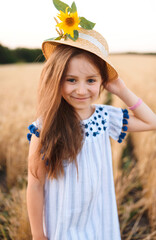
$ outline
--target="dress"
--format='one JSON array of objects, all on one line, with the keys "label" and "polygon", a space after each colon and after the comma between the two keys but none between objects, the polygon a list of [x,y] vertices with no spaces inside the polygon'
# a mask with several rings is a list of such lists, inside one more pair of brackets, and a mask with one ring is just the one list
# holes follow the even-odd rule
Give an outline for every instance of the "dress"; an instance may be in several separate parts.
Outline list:
[{"label": "dress", "polygon": [[[77,180],[77,171],[74,163],[64,164],[65,176],[56,180],[50,180],[46,179],[45,186],[45,194],[44,217],[43,221],[45,233],[49,240],[121,240],[116,201],[113,176],[110,137],[121,142],[127,133],[121,131],[127,131],[127,127],[128,111],[106,105],[95,104],[95,111],[90,118],[82,121],[82,124],[85,129],[85,137],[82,149],[77,158],[79,175]],[[40,123],[37,121],[32,124],[40,129],[41,127]]]}]

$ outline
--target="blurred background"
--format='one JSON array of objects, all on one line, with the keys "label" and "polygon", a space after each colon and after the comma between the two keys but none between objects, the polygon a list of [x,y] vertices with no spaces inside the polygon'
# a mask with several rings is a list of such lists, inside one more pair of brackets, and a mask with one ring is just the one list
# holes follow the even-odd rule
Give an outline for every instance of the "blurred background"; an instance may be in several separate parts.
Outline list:
[{"label": "blurred background", "polygon": [[[45,39],[57,36],[54,19],[58,12],[53,5],[52,0],[29,0],[25,1],[17,0],[6,0],[1,2],[0,27],[0,239],[23,240],[27,240],[31,239],[30,227],[27,214],[26,201],[27,171],[27,160],[29,144],[26,138],[28,131],[27,127],[35,120],[36,98],[38,83],[43,66],[45,61],[41,50],[42,43]],[[107,1],[101,0],[92,1],[86,0],[78,0],[76,3],[78,11],[78,15],[96,23],[94,29],[100,32],[106,39],[108,43],[110,52],[110,60],[118,71],[121,78],[125,81],[126,85],[148,104],[155,113],[156,111],[156,28],[156,0],[111,0]],[[129,134],[124,142],[120,144],[112,140],[113,163],[116,194],[122,239],[129,240],[141,239],[148,240],[156,240],[156,234],[156,131],[136,133]],[[112,95],[105,90],[98,100],[99,103],[108,104],[118,107],[126,107],[117,97]],[[71,0],[64,1],[69,5],[73,4]]]}]

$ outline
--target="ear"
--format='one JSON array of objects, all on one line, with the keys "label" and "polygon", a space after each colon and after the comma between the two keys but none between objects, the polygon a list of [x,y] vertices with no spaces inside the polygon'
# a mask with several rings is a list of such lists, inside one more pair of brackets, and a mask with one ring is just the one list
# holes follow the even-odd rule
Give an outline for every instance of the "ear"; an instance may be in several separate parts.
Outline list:
[{"label": "ear", "polygon": [[99,97],[101,93],[104,89],[103,81],[101,81],[99,92]]}]

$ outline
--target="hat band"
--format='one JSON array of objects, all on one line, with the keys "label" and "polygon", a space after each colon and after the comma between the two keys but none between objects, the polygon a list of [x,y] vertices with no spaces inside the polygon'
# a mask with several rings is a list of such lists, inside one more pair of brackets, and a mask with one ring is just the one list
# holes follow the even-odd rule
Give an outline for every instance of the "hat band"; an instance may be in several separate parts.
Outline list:
[{"label": "hat band", "polygon": [[92,43],[97,47],[98,47],[101,52],[102,52],[105,57],[109,56],[108,55],[108,52],[105,48],[98,40],[91,36],[83,33],[79,33],[79,38],[81,38],[85,40],[87,40]]}]

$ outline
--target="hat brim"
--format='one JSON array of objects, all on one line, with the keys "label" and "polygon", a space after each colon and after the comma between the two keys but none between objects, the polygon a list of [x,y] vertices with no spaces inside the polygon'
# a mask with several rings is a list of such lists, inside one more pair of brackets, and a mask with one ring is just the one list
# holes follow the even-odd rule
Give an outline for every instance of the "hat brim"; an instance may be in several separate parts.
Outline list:
[{"label": "hat brim", "polygon": [[[57,45],[61,44],[65,45],[69,45],[73,47],[79,48],[90,52],[93,53],[105,61],[107,65],[108,73],[108,77],[109,81],[110,81],[114,80],[118,78],[118,74],[117,72],[110,61],[109,61],[108,57],[104,56],[104,55],[97,46],[85,39],[78,38],[76,41],[69,39],[64,40],[64,39],[59,40],[55,40],[51,39],[47,40],[42,43],[42,51],[46,59],[48,59],[54,50]],[[105,42],[107,48],[108,50],[108,47],[107,42]]]}]

